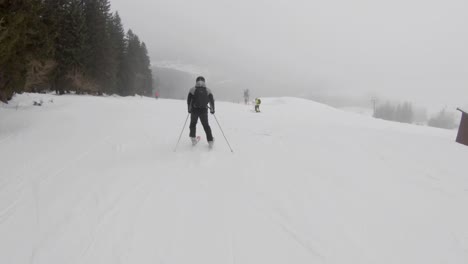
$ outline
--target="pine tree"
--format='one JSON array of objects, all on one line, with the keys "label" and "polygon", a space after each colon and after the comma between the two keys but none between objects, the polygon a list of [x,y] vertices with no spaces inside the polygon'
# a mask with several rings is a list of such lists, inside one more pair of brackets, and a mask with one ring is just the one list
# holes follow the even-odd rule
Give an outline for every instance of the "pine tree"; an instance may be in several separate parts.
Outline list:
[{"label": "pine tree", "polygon": [[414,117],[413,108],[411,103],[407,102],[403,103],[403,113],[402,122],[407,123],[413,123]]},{"label": "pine tree", "polygon": [[126,36],[127,46],[125,54],[124,63],[123,67],[125,72],[124,75],[125,79],[124,80],[124,85],[125,89],[123,95],[134,95],[137,93],[138,79],[137,75],[138,71],[138,56],[140,44],[139,38],[134,34],[132,30],[129,30]]},{"label": "pine tree", "polygon": [[143,76],[144,82],[141,93],[140,94],[148,96],[152,94],[152,90],[153,82],[150,60],[150,59],[148,55],[148,51],[145,43],[143,42],[140,48],[141,64],[141,71]]},{"label": "pine tree", "polygon": [[79,89],[82,87],[76,87],[72,80],[75,75],[84,71],[86,44],[85,16],[84,12],[84,8],[82,0],[69,0],[66,9],[66,15],[68,18],[65,22],[65,28],[67,29],[63,34],[63,43],[66,48],[64,51],[64,76],[61,77],[67,81],[66,86],[67,89]]},{"label": "pine tree", "polygon": [[82,47],[84,38],[82,31],[84,24],[83,15],[78,1],[74,0],[45,0],[45,18],[53,37],[54,49],[53,58],[57,65],[51,77],[52,88],[55,89],[58,94],[63,94],[65,90],[69,88],[69,85],[67,75],[71,70],[72,66],[77,64],[77,58],[82,51],[80,50]]},{"label": "pine tree", "polygon": [[99,88],[99,93],[108,92],[113,89],[114,81],[114,75],[112,71],[113,58],[108,27],[111,16],[110,11],[110,5],[108,0],[84,0],[85,5],[86,31],[87,29],[86,42],[91,44],[87,47],[86,52],[87,56],[85,60],[85,65],[88,75],[95,81]]},{"label": "pine tree", "polygon": [[125,34],[119,14],[110,12],[109,0],[0,0],[0,100],[8,101],[14,92],[21,92],[28,88],[35,92],[37,86],[41,89],[52,87],[57,93],[61,94],[69,90],[78,92],[105,93],[117,93],[121,95],[139,94],[146,95],[151,94],[152,78],[150,67],[150,62],[146,45],[131,31]]},{"label": "pine tree", "polygon": [[145,43],[140,42],[139,37],[130,30],[127,33],[127,47],[123,67],[124,65],[124,82],[125,86],[124,95],[132,95],[136,94],[143,95],[150,95],[152,92],[152,73],[150,67],[150,61]]},{"label": "pine tree", "polygon": [[121,19],[117,11],[111,18],[110,28],[109,33],[110,31],[110,37],[112,45],[113,52],[114,58],[114,65],[117,69],[114,69],[116,75],[115,86],[115,92],[120,95],[124,94],[124,85],[125,81],[124,74],[124,64],[126,44],[125,37],[125,32],[123,28]]},{"label": "pine tree", "polygon": [[374,117],[377,118],[388,120],[394,120],[395,118],[395,114],[396,110],[394,106],[389,102],[377,107],[375,112]]},{"label": "pine tree", "polygon": [[0,100],[6,102],[10,99],[14,92],[23,92],[28,66],[35,59],[42,59],[48,56],[51,52],[53,48],[47,27],[44,23],[43,12],[44,12],[42,0],[4,0],[0,2]]},{"label": "pine tree", "polygon": [[406,123],[412,123],[414,119],[413,108],[410,102],[404,102],[403,104],[399,103],[396,107],[389,102],[388,102],[383,105],[377,107],[375,112],[374,117],[392,121],[396,121]]}]

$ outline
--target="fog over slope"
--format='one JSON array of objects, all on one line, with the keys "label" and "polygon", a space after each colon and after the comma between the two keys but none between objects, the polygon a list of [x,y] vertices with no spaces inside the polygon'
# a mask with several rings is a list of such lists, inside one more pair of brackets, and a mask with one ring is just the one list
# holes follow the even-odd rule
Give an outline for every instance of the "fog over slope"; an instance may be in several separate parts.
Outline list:
[{"label": "fog over slope", "polygon": [[234,89],[250,88],[265,96],[289,95],[307,97],[311,95],[355,97],[369,97],[376,95],[381,97],[410,100],[437,107],[466,104],[468,93],[468,16],[468,2],[460,0],[413,0],[377,1],[359,0],[307,1],[303,0],[285,1],[242,0],[238,1],[216,0],[185,1],[179,0],[112,0],[114,8],[120,10],[124,21],[131,27],[137,29],[148,43],[153,62],[166,61],[177,61],[187,64],[199,66],[214,84],[219,82],[225,85],[216,85],[221,95],[230,96]]}]

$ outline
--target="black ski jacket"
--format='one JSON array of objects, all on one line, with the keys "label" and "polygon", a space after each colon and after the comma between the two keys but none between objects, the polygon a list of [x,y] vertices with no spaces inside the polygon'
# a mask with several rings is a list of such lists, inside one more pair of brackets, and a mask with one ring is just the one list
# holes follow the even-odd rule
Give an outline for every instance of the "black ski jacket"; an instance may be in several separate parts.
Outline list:
[{"label": "black ski jacket", "polygon": [[[215,112],[214,111],[215,107],[214,98],[213,94],[209,88],[205,87],[194,87],[192,88],[191,88],[188,94],[187,101],[188,109],[190,113],[192,109],[192,108],[196,108],[193,106],[194,101],[195,97],[194,99],[196,89],[200,88],[205,89],[207,90],[208,100],[210,107],[211,111]],[[207,109],[208,107],[208,105],[199,107],[197,108]]]}]

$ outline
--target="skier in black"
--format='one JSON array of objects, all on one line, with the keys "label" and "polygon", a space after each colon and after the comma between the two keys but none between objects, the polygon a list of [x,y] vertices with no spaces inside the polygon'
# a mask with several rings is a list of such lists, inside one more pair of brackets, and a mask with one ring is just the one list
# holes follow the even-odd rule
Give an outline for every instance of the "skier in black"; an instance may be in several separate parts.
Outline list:
[{"label": "skier in black", "polygon": [[208,103],[210,106],[209,108],[212,115],[215,111],[214,98],[211,90],[206,87],[205,78],[201,76],[196,78],[196,86],[190,89],[187,100],[188,108],[188,112],[191,113],[190,133],[190,137],[193,145],[197,144],[196,133],[196,127],[199,117],[205,131],[208,143],[210,147],[213,147],[213,138],[212,134],[211,129],[208,122]]}]

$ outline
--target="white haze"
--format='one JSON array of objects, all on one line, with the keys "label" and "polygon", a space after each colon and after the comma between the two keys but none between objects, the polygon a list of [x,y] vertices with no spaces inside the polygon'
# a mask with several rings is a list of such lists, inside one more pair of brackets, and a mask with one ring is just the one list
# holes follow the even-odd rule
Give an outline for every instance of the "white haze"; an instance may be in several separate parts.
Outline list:
[{"label": "white haze", "polygon": [[241,89],[250,88],[256,96],[276,96],[281,95],[309,97],[313,95],[367,97],[375,96],[411,101],[433,107],[468,105],[468,2],[464,0],[330,0],[326,1],[302,0],[285,1],[281,0],[203,0],[195,1],[173,0],[111,0],[114,10],[118,10],[125,26],[134,29],[148,46],[153,62],[168,61],[190,65],[197,65],[208,78],[213,89],[224,96],[241,97]]}]

